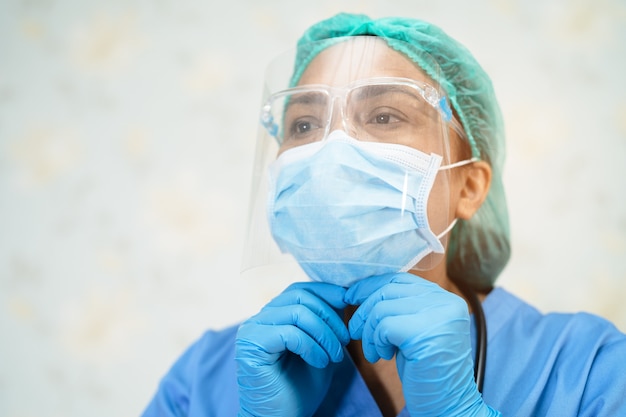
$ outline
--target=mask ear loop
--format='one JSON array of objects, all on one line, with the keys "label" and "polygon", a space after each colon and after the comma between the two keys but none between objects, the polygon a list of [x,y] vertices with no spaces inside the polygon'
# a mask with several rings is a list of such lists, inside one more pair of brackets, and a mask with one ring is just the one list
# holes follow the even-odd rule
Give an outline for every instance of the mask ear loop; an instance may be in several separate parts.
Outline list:
[{"label": "mask ear loop", "polygon": [[467,165],[471,163],[479,161],[480,159],[476,157],[472,157],[472,158],[465,160],[459,161],[455,163],[450,164],[441,166],[440,165],[439,170],[443,171],[451,169],[462,166]]},{"label": "mask ear loop", "polygon": [[[474,162],[479,161],[479,158],[474,157],[467,160],[458,161],[458,162],[438,167],[438,170],[443,171],[470,164]],[[404,214],[406,203],[407,196],[408,178],[408,172],[405,172],[403,188],[402,197],[401,208],[401,215],[405,215]],[[439,238],[446,233],[449,232],[456,222],[456,218],[444,232],[439,236]]]},{"label": "mask ear loop", "polygon": [[438,233],[437,237],[439,240],[452,230],[452,229],[456,224],[458,219],[456,217],[448,226],[448,227],[439,234]]}]

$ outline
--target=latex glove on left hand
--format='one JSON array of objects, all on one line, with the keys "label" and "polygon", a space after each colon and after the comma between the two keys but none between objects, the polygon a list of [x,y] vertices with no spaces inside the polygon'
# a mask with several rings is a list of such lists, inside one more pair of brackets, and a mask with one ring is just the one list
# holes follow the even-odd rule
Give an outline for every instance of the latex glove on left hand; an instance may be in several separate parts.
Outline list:
[{"label": "latex glove on left hand", "polygon": [[365,358],[373,363],[382,358],[390,361],[395,354],[397,366],[408,411],[413,416],[457,416],[470,417],[497,416],[501,414],[485,404],[474,380],[471,354],[470,321],[467,304],[463,299],[443,289],[436,284],[408,273],[397,273],[368,278],[356,283],[345,294],[346,303],[359,306],[348,324],[352,339],[361,339]]}]

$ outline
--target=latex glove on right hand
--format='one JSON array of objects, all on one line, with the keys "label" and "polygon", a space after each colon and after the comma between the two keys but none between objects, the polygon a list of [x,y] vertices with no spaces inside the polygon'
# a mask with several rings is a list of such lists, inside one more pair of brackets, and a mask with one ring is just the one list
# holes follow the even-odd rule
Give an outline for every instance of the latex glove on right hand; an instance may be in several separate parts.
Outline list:
[{"label": "latex glove on right hand", "polygon": [[347,290],[345,299],[348,304],[359,306],[349,322],[349,328],[352,339],[361,339],[365,358],[373,363],[382,358],[389,360],[395,355],[397,367],[407,408],[411,416],[484,417],[497,416],[501,414],[485,404],[476,386],[473,375],[473,362],[471,357],[470,320],[466,302],[460,297],[443,289],[439,285],[408,273],[397,273],[368,278],[358,282]]},{"label": "latex glove on right hand", "polygon": [[243,323],[238,330],[235,345],[235,356],[237,368],[237,380],[239,388],[240,417],[281,416],[297,417],[313,415],[325,396],[332,379],[333,363],[343,360],[343,348],[351,338],[339,312],[346,307],[344,300],[345,288],[326,283],[308,282],[293,284],[264,307],[260,312]]}]

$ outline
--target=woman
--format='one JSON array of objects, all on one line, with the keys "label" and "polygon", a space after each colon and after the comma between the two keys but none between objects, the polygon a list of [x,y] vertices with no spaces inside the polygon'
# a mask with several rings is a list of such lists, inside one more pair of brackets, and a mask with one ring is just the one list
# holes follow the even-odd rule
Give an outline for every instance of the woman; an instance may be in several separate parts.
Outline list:
[{"label": "woman", "polygon": [[[280,251],[294,258],[312,281],[293,284],[240,326],[206,334],[185,353],[165,378],[144,415],[339,416],[445,415],[450,416],[533,415],[626,415],[626,337],[605,320],[589,315],[544,315],[493,284],[509,258],[508,220],[501,179],[504,137],[499,110],[489,79],[468,51],[433,25],[412,19],[394,18],[372,20],[365,16],[341,14],[312,26],[298,42],[295,66],[280,88],[270,87],[261,115],[265,141],[259,143],[261,170],[269,174],[269,190],[263,192],[271,234]],[[487,330],[482,326],[483,309]]]}]

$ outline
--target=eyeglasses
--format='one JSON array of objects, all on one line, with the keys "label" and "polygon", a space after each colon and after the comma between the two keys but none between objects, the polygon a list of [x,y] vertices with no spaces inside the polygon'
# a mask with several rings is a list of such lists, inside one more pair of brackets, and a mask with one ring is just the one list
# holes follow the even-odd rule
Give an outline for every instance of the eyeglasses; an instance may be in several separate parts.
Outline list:
[{"label": "eyeglasses", "polygon": [[458,121],[453,117],[446,97],[442,95],[431,85],[410,79],[395,77],[380,77],[360,80],[343,87],[333,87],[326,85],[308,85],[287,89],[271,95],[262,108],[261,123],[283,148],[298,146],[324,139],[332,129],[341,128],[357,140],[402,144],[420,149],[429,141],[440,141],[447,122],[462,137],[466,137]]}]

